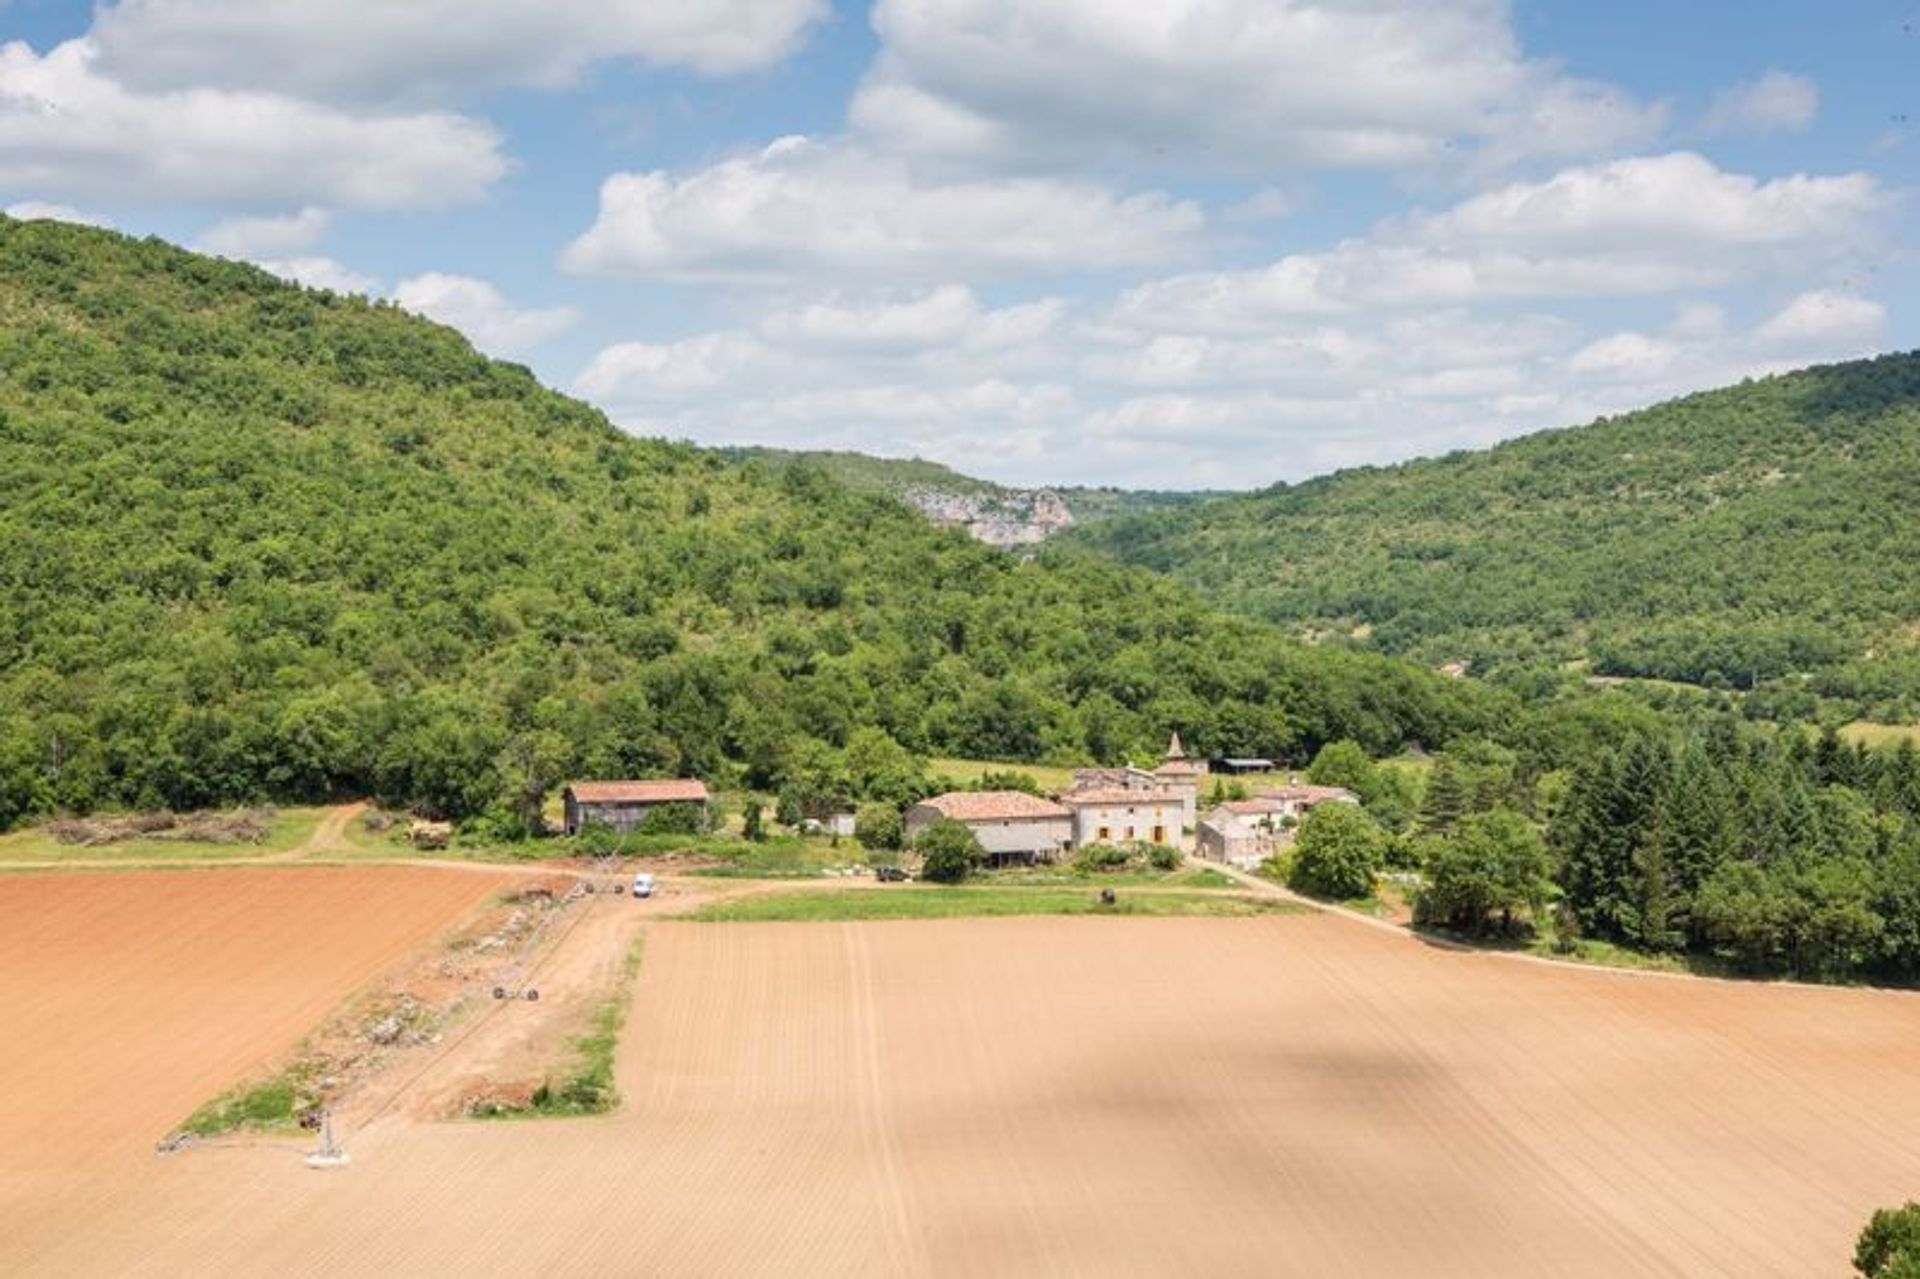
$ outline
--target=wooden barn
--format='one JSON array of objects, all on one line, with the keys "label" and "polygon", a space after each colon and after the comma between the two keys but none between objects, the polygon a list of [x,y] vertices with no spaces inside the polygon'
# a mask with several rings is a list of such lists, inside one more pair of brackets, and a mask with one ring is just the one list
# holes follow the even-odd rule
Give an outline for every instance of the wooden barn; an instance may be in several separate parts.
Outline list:
[{"label": "wooden barn", "polygon": [[570,784],[563,792],[565,833],[570,836],[577,835],[588,823],[601,822],[623,835],[635,829],[650,809],[672,804],[707,804],[710,796],[704,783],[696,779],[581,781]]}]

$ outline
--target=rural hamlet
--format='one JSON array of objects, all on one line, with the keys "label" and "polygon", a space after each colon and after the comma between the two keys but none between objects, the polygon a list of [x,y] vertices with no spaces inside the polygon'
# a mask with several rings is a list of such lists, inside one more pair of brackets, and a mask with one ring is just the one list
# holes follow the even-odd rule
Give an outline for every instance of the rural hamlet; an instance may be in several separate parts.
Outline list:
[{"label": "rural hamlet", "polygon": [[1307,809],[1321,802],[1357,803],[1357,797],[1343,788],[1294,784],[1247,801],[1230,801],[1198,819],[1198,787],[1211,770],[1207,761],[1188,757],[1176,732],[1157,768],[1086,768],[1075,770],[1071,787],[1048,799],[1017,791],[957,791],[931,797],[909,808],[904,821],[910,841],[944,818],[971,828],[992,866],[1052,863],[1075,851],[1098,845],[1158,845],[1249,868],[1270,856]]}]

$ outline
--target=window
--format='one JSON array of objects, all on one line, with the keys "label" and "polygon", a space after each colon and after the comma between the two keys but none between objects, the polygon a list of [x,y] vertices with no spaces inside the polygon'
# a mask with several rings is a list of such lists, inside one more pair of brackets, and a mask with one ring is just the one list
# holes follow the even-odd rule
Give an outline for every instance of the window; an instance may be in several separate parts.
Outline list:
[{"label": "window", "polygon": [[1097,842],[1108,842],[1111,837],[1111,831],[1110,827],[1104,825],[1097,828],[1096,839]]}]

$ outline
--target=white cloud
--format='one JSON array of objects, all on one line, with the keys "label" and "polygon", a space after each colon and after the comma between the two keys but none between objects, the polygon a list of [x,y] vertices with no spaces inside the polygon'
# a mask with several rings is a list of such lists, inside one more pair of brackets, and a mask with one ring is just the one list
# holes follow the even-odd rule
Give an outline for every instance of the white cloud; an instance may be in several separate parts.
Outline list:
[{"label": "white cloud", "polygon": [[1837,348],[1855,350],[1879,337],[1887,316],[1883,306],[1869,298],[1827,290],[1815,290],[1801,293],[1759,327],[1756,336],[1763,344],[1801,348],[1813,352],[1831,352]]},{"label": "white cloud", "polygon": [[579,316],[571,307],[523,308],[512,305],[491,282],[471,277],[439,273],[429,273],[402,280],[394,290],[393,299],[403,307],[461,330],[482,352],[501,357],[518,355],[572,326]]},{"label": "white cloud", "polygon": [[353,271],[330,258],[318,256],[301,256],[284,259],[260,259],[254,264],[285,279],[311,288],[326,289],[345,294],[375,294],[379,288],[379,280]]},{"label": "white cloud", "polygon": [[1289,191],[1275,187],[1266,187],[1229,207],[1222,214],[1228,222],[1243,223],[1259,223],[1279,220],[1293,213],[1297,206],[1296,197]]},{"label": "white cloud", "polygon": [[255,217],[245,216],[226,219],[212,227],[196,241],[195,247],[201,251],[237,259],[253,259],[283,255],[312,247],[324,234],[330,224],[330,216],[325,210],[310,206],[291,214]]},{"label": "white cloud", "polygon": [[1288,255],[1261,269],[1186,274],[1144,284],[1123,295],[1117,312],[1124,321],[1149,327],[1231,331],[1266,326],[1288,317],[1337,315],[1377,307],[1419,307],[1518,298],[1626,296],[1714,286],[1851,252],[1867,240],[1890,200],[1874,178],[1861,172],[1829,178],[1797,175],[1765,182],[1720,170],[1700,156],[1683,152],[1567,169],[1541,182],[1514,183],[1468,199],[1448,210],[1393,219],[1323,252]]},{"label": "white cloud", "polygon": [[1701,124],[1702,131],[1708,135],[1741,134],[1759,135],[1782,132],[1803,132],[1809,127],[1818,111],[1819,93],[1816,84],[1806,77],[1774,70],[1754,80],[1736,85],[1717,94],[1709,105]]},{"label": "white cloud", "polygon": [[1577,79],[1520,51],[1505,4],[1484,0],[1372,0],[1363,4],[1318,0],[1056,0],[879,0],[872,14],[883,52],[849,109],[855,127],[870,138],[907,153],[995,163],[1047,163],[1144,159],[1175,168],[1268,172],[1275,166],[1407,169],[1486,159],[1580,156],[1645,143],[1662,129],[1666,110],[1606,85]]},{"label": "white cloud", "polygon": [[1575,353],[1569,361],[1569,369],[1576,374],[1613,378],[1645,380],[1662,374],[1673,365],[1681,351],[1675,342],[1635,332],[1622,332],[1592,342]]},{"label": "white cloud", "polygon": [[950,283],[910,298],[889,296],[868,302],[832,299],[770,314],[758,327],[770,338],[796,345],[839,349],[881,351],[963,346],[972,349],[995,349],[1039,340],[1057,326],[1067,306],[1061,298],[1047,298],[995,310],[984,309],[970,288]]},{"label": "white cloud", "polygon": [[200,88],[154,93],[132,91],[100,72],[96,47],[87,39],[64,42],[41,57],[22,41],[0,46],[0,189],[44,196],[113,197],[127,201],[304,204],[383,210],[439,207],[475,200],[507,171],[498,137],[488,126],[461,116],[431,113],[392,115],[347,113],[269,92],[232,92]]},{"label": "white cloud", "polygon": [[47,220],[65,222],[94,227],[110,228],[115,224],[108,218],[79,210],[67,205],[34,200],[26,200],[9,205],[3,210],[7,216],[23,221]]},{"label": "white cloud", "polygon": [[1658,242],[1681,247],[1716,245],[1778,245],[1811,239],[1854,224],[1885,205],[1877,180],[1862,171],[1830,178],[1799,174],[1762,183],[1750,176],[1723,171],[1698,154],[1683,151],[1563,170],[1546,181],[1514,183],[1472,198],[1441,215],[1414,218],[1415,237],[1432,244],[1465,241],[1535,247],[1642,248]]},{"label": "white cloud", "polygon": [[455,101],[502,86],[558,87],[573,83],[596,62],[624,58],[647,65],[685,67],[708,74],[736,73],[770,65],[797,49],[809,27],[829,11],[825,0],[468,0],[175,0],[125,0],[97,10],[95,31],[107,72],[145,90],[209,85],[357,101]]},{"label": "white cloud", "polygon": [[765,283],[817,274],[889,279],[1119,267],[1163,261],[1192,247],[1205,219],[1197,205],[1153,193],[1122,197],[1091,183],[1055,178],[929,179],[904,163],[851,146],[790,136],[752,153],[679,177],[662,172],[614,174],[602,186],[597,220],[562,255],[567,269],[583,273]]}]

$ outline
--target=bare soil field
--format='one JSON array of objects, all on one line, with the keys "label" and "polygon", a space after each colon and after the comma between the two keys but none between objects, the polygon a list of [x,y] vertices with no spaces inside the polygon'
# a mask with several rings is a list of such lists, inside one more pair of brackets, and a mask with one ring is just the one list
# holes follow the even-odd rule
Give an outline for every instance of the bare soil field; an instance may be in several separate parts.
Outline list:
[{"label": "bare soil field", "polygon": [[122,1190],[156,1171],[153,1143],[203,1101],[273,1062],[345,997],[498,888],[499,878],[456,872],[371,868],[152,872],[135,874],[56,873],[0,876],[0,1273],[24,1273],[15,1249],[42,1223],[81,1232],[113,1229]]},{"label": "bare soil field", "polygon": [[[0,1270],[60,1275],[657,1274],[1163,1274],[1349,1276],[1840,1276],[1869,1210],[1920,1193],[1920,998],[1904,993],[1744,985],[1607,972],[1432,948],[1395,931],[1322,914],[1235,919],[1028,918],[815,924],[645,921],[646,955],[617,1065],[625,1108],[604,1119],[425,1123],[400,1109],[350,1136],[351,1167],[317,1173],[274,1146],[186,1151],[119,1179],[117,1199],[32,1197],[32,1214],[0,1231]],[[102,1038],[91,1097],[129,1076],[142,1048],[119,1049]],[[35,1140],[96,1117],[71,1090]],[[9,1024],[0,1093],[14,1106],[26,1088]],[[163,929],[174,949],[191,949],[193,936]]]}]

